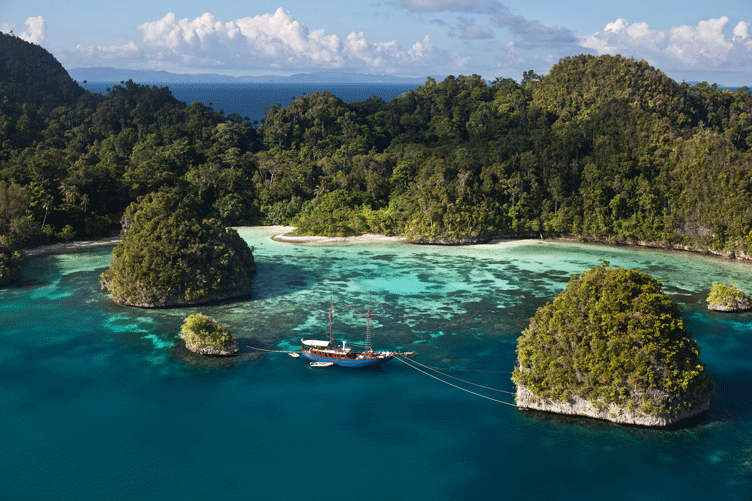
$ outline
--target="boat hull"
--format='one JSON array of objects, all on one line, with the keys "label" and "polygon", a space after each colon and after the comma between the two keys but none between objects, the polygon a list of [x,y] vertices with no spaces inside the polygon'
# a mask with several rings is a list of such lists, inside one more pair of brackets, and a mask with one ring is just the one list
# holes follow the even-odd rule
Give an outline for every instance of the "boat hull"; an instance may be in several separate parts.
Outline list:
[{"label": "boat hull", "polygon": [[327,357],[303,351],[302,355],[311,361],[322,362],[331,362],[338,366],[349,367],[361,367],[361,368],[378,366],[383,364],[394,357],[391,355],[375,358],[343,359]]}]

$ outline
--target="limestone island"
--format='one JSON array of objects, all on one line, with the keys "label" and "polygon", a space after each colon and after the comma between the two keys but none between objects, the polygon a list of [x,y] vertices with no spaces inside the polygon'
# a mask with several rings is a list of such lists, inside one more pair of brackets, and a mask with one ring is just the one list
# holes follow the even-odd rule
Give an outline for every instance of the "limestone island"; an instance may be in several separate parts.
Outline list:
[{"label": "limestone island", "polygon": [[711,291],[706,300],[709,310],[728,312],[736,312],[752,310],[752,301],[749,296],[739,289],[735,282],[719,283],[713,282]]},{"label": "limestone island", "polygon": [[256,268],[252,251],[234,229],[225,228],[215,219],[198,219],[175,195],[155,192],[128,207],[122,219],[122,240],[113,251],[113,263],[101,276],[101,288],[110,293],[113,301],[122,305],[151,308],[198,304],[248,295],[251,290],[251,280]]},{"label": "limestone island", "polygon": [[191,351],[202,355],[217,356],[224,356],[233,355],[238,353],[238,344],[227,328],[212,318],[199,313],[186,317],[181,327],[181,336],[184,340],[187,349]]},{"label": "limestone island", "polygon": [[657,427],[665,427],[706,411],[715,385],[699,358],[699,348],[682,321],[682,308],[662,292],[661,282],[635,269],[611,268],[606,261],[604,266],[593,268],[571,278],[566,289],[551,302],[539,309],[519,340],[517,362],[512,378],[517,386],[516,403],[519,408],[595,418],[623,424]]}]

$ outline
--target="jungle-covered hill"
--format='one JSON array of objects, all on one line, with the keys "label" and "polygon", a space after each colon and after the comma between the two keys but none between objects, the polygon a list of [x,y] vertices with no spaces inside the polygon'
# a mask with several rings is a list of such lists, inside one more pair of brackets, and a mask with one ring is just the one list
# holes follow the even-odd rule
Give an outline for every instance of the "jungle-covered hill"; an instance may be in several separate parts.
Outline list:
[{"label": "jungle-covered hill", "polygon": [[677,83],[645,62],[614,56],[577,56],[563,59],[542,77],[526,71],[520,83],[508,78],[487,82],[476,75],[433,80],[386,103],[378,98],[349,104],[327,92],[300,96],[285,108],[271,103],[262,125],[197,103],[187,104],[174,99],[168,88],[122,82],[100,96],[79,87],[45,49],[4,33],[0,37],[0,62],[12,71],[0,71],[0,180],[9,196],[0,199],[0,247],[11,249],[61,239],[91,238],[114,232],[127,205],[150,193],[165,190],[190,203],[198,219],[218,219],[222,224],[293,223],[304,233],[341,234],[367,232],[407,235],[413,241],[464,242],[500,235],[572,236],[618,242],[649,242],[748,255],[752,253],[752,96],[747,88],[732,92],[713,85]]}]

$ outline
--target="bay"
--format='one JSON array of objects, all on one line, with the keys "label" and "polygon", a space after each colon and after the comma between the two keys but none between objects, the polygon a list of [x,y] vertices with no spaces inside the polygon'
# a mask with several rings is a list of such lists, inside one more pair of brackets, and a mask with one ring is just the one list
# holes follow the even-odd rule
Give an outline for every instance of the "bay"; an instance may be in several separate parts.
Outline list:
[{"label": "bay", "polygon": [[[328,91],[348,103],[366,100],[374,96],[384,99],[386,102],[417,87],[413,84],[326,84],[322,83],[300,84],[247,84],[225,83],[171,83],[167,85],[175,98],[189,104],[198,101],[218,111],[223,110],[226,116],[235,112],[242,117],[247,117],[252,121],[263,121],[266,109],[275,104],[280,104],[285,107],[289,105],[294,97],[299,97],[305,94]],[[106,89],[111,87],[115,84],[98,82],[83,84],[86,89],[93,92],[106,93]]]},{"label": "bay", "polygon": [[[399,499],[422,500],[504,499],[749,500],[752,493],[752,314],[728,315],[708,312],[703,302],[712,281],[736,280],[743,289],[752,290],[752,269],[748,264],[689,254],[567,243],[523,241],[464,247],[419,246],[402,243],[297,245],[274,242],[270,228],[239,228],[240,235],[255,247],[258,269],[251,297],[200,307],[146,310],[116,306],[99,290],[98,277],[111,261],[111,245],[30,258],[19,283],[0,290],[0,499],[68,500],[107,499]],[[416,360],[429,366],[470,370],[446,373],[485,386],[513,392],[508,373],[514,366],[516,340],[536,310],[564,288],[570,276],[598,264],[601,257],[615,266],[636,267],[663,281],[668,292],[684,305],[685,316],[718,387],[704,422],[673,432],[627,427],[596,421],[525,412],[448,386],[394,360],[377,369],[312,368],[303,360],[247,348],[296,349],[302,336],[328,336],[325,311],[333,297],[335,335],[353,343],[363,340],[364,320],[344,305],[365,308],[370,290],[373,296],[372,334],[375,348],[417,350]],[[228,325],[240,340],[241,355],[231,359],[202,358],[184,350],[178,339],[181,319],[193,312],[203,312]],[[447,380],[509,404],[514,396]]]}]

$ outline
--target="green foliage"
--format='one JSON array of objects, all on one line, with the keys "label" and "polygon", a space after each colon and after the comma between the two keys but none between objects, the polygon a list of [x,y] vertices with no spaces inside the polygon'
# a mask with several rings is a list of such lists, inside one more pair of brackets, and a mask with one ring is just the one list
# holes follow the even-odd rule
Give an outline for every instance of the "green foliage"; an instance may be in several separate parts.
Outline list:
[{"label": "green foliage", "polygon": [[231,297],[247,295],[251,289],[251,276],[255,268],[252,251],[233,229],[226,229],[216,220],[197,221],[191,212],[174,194],[158,193],[145,197],[141,202],[132,204],[124,213],[122,239],[113,252],[114,257],[110,268],[101,275],[102,288],[109,291],[113,300],[121,304],[149,307],[160,307],[178,304],[194,304]]},{"label": "green foliage", "polygon": [[719,283],[713,282],[710,293],[706,299],[706,303],[713,305],[720,305],[728,307],[734,306],[734,301],[752,303],[749,296],[742,291],[734,281],[723,283]]},{"label": "green foliage", "polygon": [[496,236],[571,236],[610,242],[649,242],[733,255],[752,255],[752,95],[746,90],[731,92],[703,82],[692,86],[675,82],[646,62],[615,56],[582,55],[561,59],[545,77],[526,70],[519,84],[510,78],[486,82],[477,75],[432,79],[387,103],[378,98],[350,104],[325,91],[299,97],[288,106],[272,105],[258,128],[236,115],[227,117],[198,102],[188,105],[175,99],[167,88],[123,82],[100,96],[75,86],[49,52],[5,34],[0,41],[0,89],[7,98],[0,103],[0,179],[26,209],[13,225],[0,207],[0,235],[16,246],[36,245],[49,239],[100,237],[116,229],[125,208],[147,194],[171,189],[189,205],[196,220],[219,219],[224,226],[259,223],[294,224],[305,234],[401,233],[414,241],[455,243],[481,241]]},{"label": "green foliage", "polygon": [[81,96],[85,92],[69,76],[61,64],[44,48],[9,34],[0,33],[0,75],[4,75],[0,80],[0,95],[14,101],[45,106],[51,108]]},{"label": "green foliage", "polygon": [[23,258],[20,252],[0,244],[0,286],[6,285],[16,280],[20,276],[21,266],[23,262]]},{"label": "green foliage", "polygon": [[200,348],[216,351],[235,352],[238,350],[238,343],[233,337],[229,329],[212,318],[199,313],[195,313],[185,318],[181,328],[181,335],[187,344]]},{"label": "green foliage", "polygon": [[682,309],[662,292],[662,284],[648,275],[632,269],[611,268],[607,264],[572,277],[566,289],[550,303],[539,309],[518,342],[518,364],[513,373],[515,383],[525,386],[540,398],[559,400],[577,396],[595,402],[635,406],[648,415],[675,413],[701,403],[710,393],[714,384],[699,359],[699,349],[682,320]]}]

